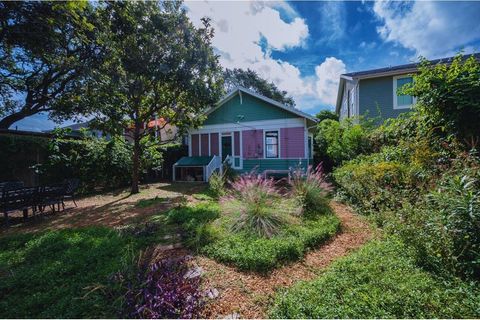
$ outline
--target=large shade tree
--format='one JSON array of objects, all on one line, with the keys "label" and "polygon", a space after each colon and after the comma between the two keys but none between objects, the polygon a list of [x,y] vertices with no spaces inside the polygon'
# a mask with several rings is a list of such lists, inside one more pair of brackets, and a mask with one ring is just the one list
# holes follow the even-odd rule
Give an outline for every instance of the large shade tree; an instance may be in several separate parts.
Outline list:
[{"label": "large shade tree", "polygon": [[281,90],[272,82],[266,80],[261,77],[254,71],[250,69],[245,70],[243,69],[236,68],[232,69],[226,69],[223,74],[225,91],[230,91],[236,87],[239,86],[246,88],[291,107],[295,107],[295,100],[285,91]]},{"label": "large shade tree", "polygon": [[[71,2],[57,2],[23,1],[13,2],[1,1],[0,6],[0,129],[7,129],[18,120],[42,112],[49,112],[53,118],[63,119],[82,112],[85,106],[69,103],[78,98],[82,89],[82,83],[101,58],[101,48],[95,38],[99,32],[96,27],[95,10],[87,1]],[[73,109],[74,104],[78,109]]]},{"label": "large shade tree", "polygon": [[95,105],[98,111],[96,115],[96,124],[112,132],[123,133],[126,127],[133,141],[132,176],[131,193],[138,193],[140,156],[142,151],[142,139],[150,134],[145,128],[147,123],[156,117],[161,118],[160,129],[170,124],[178,127],[181,133],[185,127],[198,125],[201,120],[200,114],[203,109],[212,105],[217,101],[221,92],[221,69],[218,64],[218,57],[214,54],[211,44],[213,33],[208,20],[204,20],[204,27],[195,28],[187,16],[181,2],[157,2],[110,2],[102,4],[103,20],[107,27],[102,40],[108,48],[107,59],[88,84],[85,104]]}]

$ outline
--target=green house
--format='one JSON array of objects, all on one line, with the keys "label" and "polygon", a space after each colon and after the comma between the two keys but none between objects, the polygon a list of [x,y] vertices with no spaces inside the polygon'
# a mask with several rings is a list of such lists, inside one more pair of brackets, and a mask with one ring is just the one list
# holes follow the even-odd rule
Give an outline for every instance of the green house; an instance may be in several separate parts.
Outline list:
[{"label": "green house", "polygon": [[232,168],[240,173],[255,171],[267,175],[286,175],[290,171],[296,168],[306,169],[313,161],[313,130],[317,122],[316,118],[297,109],[285,105],[247,89],[239,87],[234,90],[221,99],[216,105],[205,112],[206,119],[200,128],[188,130],[188,138],[189,156],[181,159],[173,165],[174,180],[191,181],[208,181],[212,172],[222,169],[224,163],[228,163]]}]

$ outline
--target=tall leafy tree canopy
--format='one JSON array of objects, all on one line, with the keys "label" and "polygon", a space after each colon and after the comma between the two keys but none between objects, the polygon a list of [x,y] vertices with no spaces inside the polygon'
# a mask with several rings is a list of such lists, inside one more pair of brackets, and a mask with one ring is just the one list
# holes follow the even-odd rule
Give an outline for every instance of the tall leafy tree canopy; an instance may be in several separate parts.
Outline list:
[{"label": "tall leafy tree canopy", "polygon": [[224,89],[228,92],[239,86],[246,88],[291,107],[295,107],[295,100],[285,91],[280,90],[273,82],[269,82],[261,77],[254,71],[250,69],[245,70],[236,68],[234,69],[226,69],[223,74],[224,78]]},{"label": "tall leafy tree canopy", "polygon": [[80,109],[73,110],[71,101],[77,99],[82,88],[82,83],[89,72],[98,62],[101,52],[100,47],[95,38],[98,33],[96,28],[95,11],[87,1],[69,2],[51,2],[31,1],[13,2],[1,1],[0,7],[0,128],[6,129],[17,121],[40,112],[50,112],[52,117],[61,119],[82,112],[83,106],[76,104]]},{"label": "tall leafy tree canopy", "polygon": [[132,193],[138,192],[139,169],[139,160],[142,149],[142,139],[149,135],[144,125],[156,117],[164,119],[161,126],[174,125],[181,129],[199,124],[201,120],[199,115],[203,109],[214,104],[221,94],[221,70],[211,45],[213,33],[208,20],[204,20],[204,26],[198,29],[193,26],[180,2],[161,1],[163,2],[144,1],[140,2],[110,2],[102,4],[102,20],[106,25],[102,40],[108,49],[104,63],[95,73],[90,82],[86,86],[86,95],[81,103],[97,107],[96,122],[111,132],[123,132],[124,128],[128,128],[134,143],[132,178]]}]

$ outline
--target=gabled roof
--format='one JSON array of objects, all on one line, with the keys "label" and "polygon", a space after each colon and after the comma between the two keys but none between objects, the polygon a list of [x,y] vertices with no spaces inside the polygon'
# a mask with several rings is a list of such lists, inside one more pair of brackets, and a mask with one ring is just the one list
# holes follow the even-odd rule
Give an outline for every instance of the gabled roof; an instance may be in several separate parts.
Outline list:
[{"label": "gabled roof", "polygon": [[[398,75],[412,73],[417,72],[420,65],[420,63],[409,63],[411,64],[406,64],[375,69],[348,73],[341,75],[337,94],[336,107],[336,112],[339,113],[341,105],[343,92],[345,81],[359,80],[364,79]],[[455,57],[448,57],[446,58],[431,60],[430,59],[430,63],[434,65],[441,64],[450,64]],[[466,60],[472,56],[476,59],[480,61],[480,53],[476,53],[474,54],[467,54],[462,56],[462,60]]]},{"label": "gabled roof", "polygon": [[210,108],[206,110],[204,114],[207,115],[218,109],[218,108],[238,94],[244,93],[252,96],[272,105],[302,117],[310,120],[315,122],[319,121],[315,117],[311,115],[301,111],[293,107],[290,107],[283,104],[270,98],[266,97],[246,88],[238,86],[240,87],[237,87],[229,93],[224,96],[215,106]]}]

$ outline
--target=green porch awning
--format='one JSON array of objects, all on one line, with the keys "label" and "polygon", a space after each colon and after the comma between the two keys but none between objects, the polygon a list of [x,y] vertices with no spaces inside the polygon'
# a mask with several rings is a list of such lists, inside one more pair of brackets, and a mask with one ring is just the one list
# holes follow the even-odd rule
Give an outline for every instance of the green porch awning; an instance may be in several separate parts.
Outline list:
[{"label": "green porch awning", "polygon": [[179,160],[176,162],[175,166],[180,167],[194,167],[205,166],[209,164],[213,157],[214,156],[197,156],[195,157],[183,157]]}]

